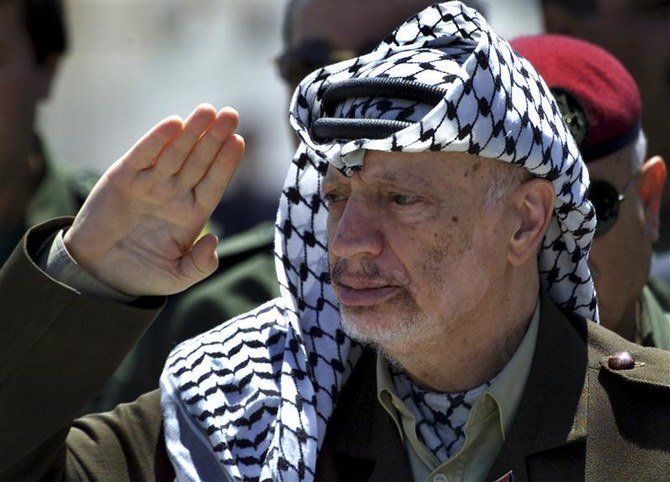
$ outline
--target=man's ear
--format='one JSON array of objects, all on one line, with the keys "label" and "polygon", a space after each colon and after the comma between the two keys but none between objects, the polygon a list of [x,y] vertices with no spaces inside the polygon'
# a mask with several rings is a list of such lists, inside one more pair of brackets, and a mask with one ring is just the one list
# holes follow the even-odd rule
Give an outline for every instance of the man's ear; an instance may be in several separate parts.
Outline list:
[{"label": "man's ear", "polygon": [[639,192],[641,200],[643,204],[645,217],[645,228],[653,243],[659,238],[660,223],[659,213],[667,172],[666,165],[662,156],[654,156],[643,163],[640,169],[641,176]]},{"label": "man's ear", "polygon": [[558,2],[540,2],[543,4],[542,9],[544,25],[544,28],[546,32],[554,34],[559,34],[571,36],[575,36],[575,31],[577,31],[578,24],[580,20],[571,12],[568,9],[558,5]]},{"label": "man's ear", "polygon": [[516,229],[509,241],[508,260],[513,266],[521,266],[536,255],[552,216],[555,198],[555,193],[552,183],[544,179],[534,178],[519,185],[511,195],[513,214],[517,221]]},{"label": "man's ear", "polygon": [[55,76],[60,65],[61,55],[56,53],[50,53],[38,67],[40,70],[40,83],[38,86],[38,94],[40,99],[45,99],[49,97]]}]

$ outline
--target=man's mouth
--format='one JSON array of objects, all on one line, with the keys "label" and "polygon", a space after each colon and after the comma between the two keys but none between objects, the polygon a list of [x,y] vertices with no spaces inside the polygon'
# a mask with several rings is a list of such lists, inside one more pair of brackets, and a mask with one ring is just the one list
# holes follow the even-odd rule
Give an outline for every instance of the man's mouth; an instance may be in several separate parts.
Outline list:
[{"label": "man's mouth", "polygon": [[402,289],[400,286],[388,285],[378,285],[368,282],[361,283],[351,282],[345,283],[337,283],[335,291],[341,304],[348,306],[369,306],[381,303],[393,297]]}]

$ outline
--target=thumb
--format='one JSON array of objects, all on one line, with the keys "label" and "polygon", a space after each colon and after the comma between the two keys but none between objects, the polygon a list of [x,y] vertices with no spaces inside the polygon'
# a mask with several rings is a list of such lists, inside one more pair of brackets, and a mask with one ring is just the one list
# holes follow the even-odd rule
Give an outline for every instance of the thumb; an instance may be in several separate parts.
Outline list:
[{"label": "thumb", "polygon": [[219,239],[214,234],[208,233],[199,238],[188,253],[184,255],[179,266],[180,278],[191,280],[193,284],[203,280],[214,272],[218,266],[218,259],[216,253],[216,247]]}]

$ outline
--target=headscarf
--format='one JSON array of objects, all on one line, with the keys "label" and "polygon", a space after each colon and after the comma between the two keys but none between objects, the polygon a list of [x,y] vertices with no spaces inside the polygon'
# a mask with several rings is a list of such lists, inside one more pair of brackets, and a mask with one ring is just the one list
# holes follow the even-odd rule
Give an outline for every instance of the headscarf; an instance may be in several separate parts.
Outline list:
[{"label": "headscarf", "polygon": [[313,480],[318,454],[338,395],[362,350],[341,331],[337,301],[331,286],[328,268],[326,226],[327,208],[320,189],[329,163],[347,172],[361,167],[365,150],[420,152],[431,150],[463,152],[510,162],[552,182],[556,191],[555,211],[538,256],[542,287],[564,311],[597,319],[595,293],[586,260],[595,225],[594,210],[585,197],[589,177],[551,94],[533,68],[494,33],[480,14],[458,2],[437,4],[410,18],[369,54],[317,70],[305,78],[294,93],[289,120],[302,141],[289,168],[279,206],[275,248],[281,297],[178,346],[168,358],[161,382],[167,448],[179,480],[195,480],[226,476],[233,480]]}]

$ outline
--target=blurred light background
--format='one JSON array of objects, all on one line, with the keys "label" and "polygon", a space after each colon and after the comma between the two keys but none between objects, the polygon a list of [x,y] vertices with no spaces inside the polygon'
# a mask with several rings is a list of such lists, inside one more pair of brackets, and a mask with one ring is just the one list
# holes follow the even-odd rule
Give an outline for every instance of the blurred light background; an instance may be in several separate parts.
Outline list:
[{"label": "blurred light background", "polygon": [[[66,0],[70,45],[50,99],[40,110],[40,129],[54,157],[78,169],[88,169],[100,173],[127,150],[141,135],[160,119],[172,114],[187,115],[197,103],[208,102],[218,108],[228,104],[237,108],[241,117],[240,131],[248,141],[246,159],[225,198],[250,199],[245,217],[249,225],[272,214],[274,201],[278,198],[286,168],[292,153],[286,116],[288,96],[272,63],[281,50],[281,23],[286,2],[282,0],[151,1],[147,0]],[[542,30],[535,0],[483,0],[491,22],[500,34],[507,38]]]}]

